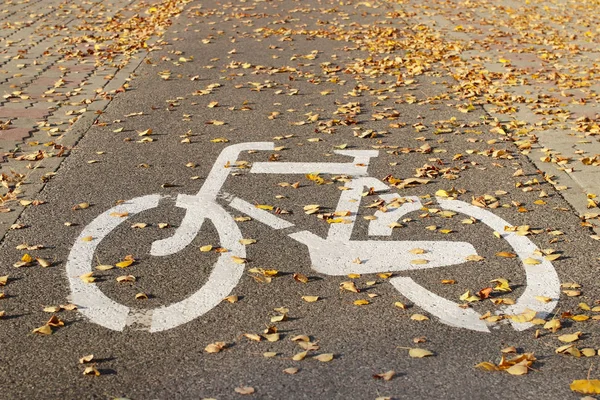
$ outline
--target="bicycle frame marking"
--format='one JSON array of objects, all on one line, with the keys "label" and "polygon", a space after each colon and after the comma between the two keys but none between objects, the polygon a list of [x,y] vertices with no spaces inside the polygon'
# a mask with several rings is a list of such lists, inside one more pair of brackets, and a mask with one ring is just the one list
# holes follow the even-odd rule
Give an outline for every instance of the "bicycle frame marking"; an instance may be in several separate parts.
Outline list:
[{"label": "bicycle frame marking", "polygon": [[[73,301],[90,320],[108,328],[120,331],[130,324],[154,332],[171,329],[199,317],[218,305],[236,286],[244,271],[244,266],[232,262],[231,255],[245,257],[245,246],[240,244],[241,232],[231,216],[216,200],[220,197],[233,208],[274,229],[286,229],[289,237],[307,246],[313,270],[326,275],[364,274],[416,270],[462,264],[467,256],[477,254],[471,243],[447,241],[411,241],[351,240],[363,188],[374,188],[377,192],[391,189],[382,182],[366,175],[370,159],[378,156],[378,152],[371,150],[338,150],[337,154],[355,158],[352,162],[341,163],[255,162],[250,170],[251,174],[303,174],[313,172],[350,175],[354,177],[346,183],[347,190],[342,191],[336,210],[350,210],[349,224],[331,224],[325,240],[311,232],[294,229],[294,224],[266,211],[258,209],[241,198],[222,193],[221,189],[232,168],[224,168],[225,165],[234,165],[240,152],[247,150],[272,150],[275,144],[268,142],[240,143],[227,147],[220,154],[201,188],[196,195],[179,194],[175,205],[187,211],[172,237],[152,242],[150,254],[154,256],[168,256],[182,250],[193,241],[207,218],[211,220],[219,235],[221,246],[231,250],[227,257],[220,255],[207,282],[198,291],[182,301],[150,310],[131,309],[110,299],[94,284],[85,283],[78,277],[92,271],[93,255],[100,241],[127,218],[110,217],[112,213],[127,213],[131,216],[142,211],[157,207],[162,195],[143,196],[117,206],[100,215],[84,228],[69,255],[67,266]],[[445,324],[488,333],[490,328],[475,310],[458,308],[458,304],[434,294],[417,283],[410,277],[397,276],[390,279],[390,283],[417,306],[437,317]],[[559,279],[551,263],[541,259],[541,264],[533,266],[523,263],[527,279],[527,287],[515,304],[501,311],[507,314],[519,314],[529,308],[545,316],[555,308],[559,294]],[[406,197],[407,202],[394,209],[375,212],[377,219],[369,221],[368,236],[391,236],[392,230],[388,224],[398,221],[409,212],[418,211],[422,206],[418,197]],[[472,216],[496,231],[501,232],[510,224],[491,212],[458,200],[438,199],[438,203],[442,208]],[[510,232],[501,235],[513,248],[521,260],[532,257],[537,247],[526,237]],[[513,328],[519,331],[528,328],[531,324],[511,321]],[[398,197],[393,194],[378,194],[384,201],[391,202]],[[415,255],[408,251],[417,247],[425,249],[425,254]],[[549,297],[553,300],[545,304],[536,300],[536,296]],[[415,258],[426,259],[428,264],[411,264]],[[85,236],[92,236],[92,242],[81,241]],[[360,264],[354,262],[358,257]]]}]

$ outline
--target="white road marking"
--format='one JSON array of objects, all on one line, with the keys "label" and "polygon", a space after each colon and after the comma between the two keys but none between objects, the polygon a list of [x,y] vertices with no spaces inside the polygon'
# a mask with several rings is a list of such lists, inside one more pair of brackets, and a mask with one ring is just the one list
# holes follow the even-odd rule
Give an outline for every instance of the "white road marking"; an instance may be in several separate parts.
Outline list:
[{"label": "white road marking", "polygon": [[[323,239],[308,231],[301,231],[288,235],[308,247],[313,269],[318,272],[327,275],[346,275],[352,273],[371,274],[385,272],[417,270],[440,267],[463,263],[468,255],[476,254],[476,250],[470,243],[445,241],[390,241],[370,240],[366,241],[352,240]],[[410,249],[419,248],[426,250],[425,254],[411,254]],[[412,264],[411,261],[419,259],[428,260],[427,264]],[[358,258],[360,263],[355,262]]]},{"label": "white road marking", "polygon": [[[133,215],[141,211],[157,207],[161,196],[156,194],[137,198],[126,203],[114,207],[95,218],[80,234],[72,248],[66,266],[66,270],[71,289],[71,301],[77,305],[80,312],[92,321],[107,328],[119,331],[124,330],[129,312],[129,308],[114,301],[102,293],[96,284],[83,282],[80,276],[93,271],[92,267],[95,250],[101,240],[120,224],[128,219],[128,217],[118,218],[109,215],[113,213],[127,213]],[[89,236],[93,237],[91,241],[83,241],[82,239]]]},{"label": "white road marking", "polygon": [[[195,196],[180,194],[175,205],[186,210],[186,215],[172,237],[155,241],[151,248],[151,256],[164,256],[174,254],[182,250],[192,242],[200,230],[205,219],[209,219],[217,230],[221,245],[231,251],[220,255],[206,283],[194,294],[174,304],[153,309],[133,309],[117,303],[102,293],[96,284],[85,284],[79,276],[92,271],[93,255],[99,243],[120,224],[139,212],[157,207],[161,196],[157,194],[137,198],[112,208],[94,219],[81,233],[71,250],[66,267],[72,293],[72,300],[90,320],[110,329],[121,331],[128,325],[134,325],[155,332],[171,329],[199,317],[219,304],[237,284],[245,268],[233,262],[231,255],[245,257],[245,246],[239,243],[242,234],[233,218],[215,201],[240,152],[246,150],[272,150],[274,146],[271,142],[240,143],[225,148],[217,159],[202,188]],[[326,275],[362,274],[427,269],[464,263],[467,256],[477,254],[471,243],[444,241],[407,241],[351,240],[352,233],[364,188],[373,188],[377,191],[389,190],[388,186],[375,178],[363,177],[345,183],[349,189],[341,193],[336,211],[350,211],[347,224],[331,224],[326,240],[306,230],[288,235],[307,246],[314,270]],[[431,292],[407,277],[395,277],[389,281],[413,303],[437,317],[445,324],[483,332],[489,331],[486,324],[474,310],[459,308],[457,304]],[[542,319],[554,310],[560,293],[558,276],[551,263],[537,256],[541,263],[535,266],[523,264],[527,279],[526,289],[516,303],[501,312],[508,314],[519,314],[528,309],[535,310]],[[293,174],[315,172],[360,176],[366,174],[370,158],[378,155],[378,151],[340,150],[337,154],[355,157],[351,163],[254,163],[251,173]],[[369,236],[390,236],[393,230],[388,226],[408,213],[421,209],[421,203],[417,197],[410,197],[409,202],[387,212],[377,211],[369,226]],[[508,223],[491,212],[458,200],[438,199],[440,207],[475,217],[495,231],[503,232]],[[222,197],[236,209],[275,229],[291,228],[293,224],[255,207],[246,201],[230,195]],[[527,237],[509,231],[503,235],[521,260],[532,257],[537,248]],[[514,328],[521,331],[532,324],[511,322]],[[392,194],[380,194],[381,199],[390,202],[397,196]],[[552,301],[544,304],[536,300],[536,296],[551,297]],[[112,213],[128,213],[128,217],[120,218],[111,217]],[[421,254],[414,254],[409,251],[415,247],[426,250]],[[82,241],[87,236],[92,236],[92,241]]]},{"label": "white road marking", "polygon": [[469,329],[482,332],[489,332],[489,329],[484,321],[479,319],[480,314],[472,309],[462,309],[455,303],[437,295],[419,285],[412,279],[408,277],[396,277],[390,279],[390,283],[400,292],[417,306],[435,316],[442,322],[451,326]]},{"label": "white road marking", "polygon": [[235,197],[230,203],[231,207],[272,228],[277,230],[282,229],[289,228],[295,225],[266,211],[258,208],[242,199]]},{"label": "white road marking", "polygon": [[322,162],[324,163],[312,162],[254,162],[250,171],[251,173],[278,174],[304,174],[315,173],[340,175],[361,176],[367,175],[367,170],[371,157],[377,157],[379,152],[375,150],[336,150],[334,153],[347,156],[354,157],[353,162],[342,163]]},{"label": "white road marking", "polygon": [[[391,236],[393,229],[390,225],[391,224],[398,221],[405,215],[411,212],[417,211],[422,208],[422,204],[418,197],[414,196],[409,196],[404,198],[409,202],[404,203],[399,207],[395,209],[389,210],[386,212],[377,211],[374,215],[378,219],[370,221],[368,229],[368,234],[371,236]],[[393,194],[378,195],[387,202],[390,202],[399,197]]]},{"label": "white road marking", "polygon": [[[193,196],[183,197],[178,204],[191,207],[201,205],[201,211],[196,210],[192,213],[202,221],[207,218],[211,220],[218,232],[221,245],[231,251],[220,255],[206,283],[196,292],[187,298],[179,302],[151,310],[134,310],[118,303],[108,297],[93,283],[85,283],[80,279],[81,275],[92,272],[93,256],[98,245],[106,236],[120,224],[139,212],[157,207],[161,196],[157,194],[136,198],[126,203],[112,208],[94,219],[82,232],[75,243],[69,256],[66,268],[72,294],[72,300],[83,314],[93,322],[110,329],[121,331],[129,324],[136,323],[147,325],[151,317],[151,322],[148,327],[151,333],[173,328],[199,317],[219,304],[236,286],[244,271],[244,266],[234,263],[231,256],[245,257],[245,246],[239,243],[242,236],[238,226],[228,213],[220,206],[213,202],[200,200]],[[114,218],[111,213],[128,213],[128,217]],[[189,229],[185,227],[183,237],[188,240]],[[88,242],[81,239],[91,235],[93,240]],[[201,223],[197,224],[194,228],[201,229]]]},{"label": "white road marking", "polygon": [[361,195],[364,191],[365,186],[368,188],[373,187],[376,191],[389,190],[389,187],[379,180],[371,177],[354,179],[344,184],[351,190],[345,190],[341,192],[336,211],[350,211],[351,215],[343,218],[352,223],[338,223],[329,225],[328,238],[340,241],[349,241],[354,227],[357,213],[359,209],[362,197]]},{"label": "white road marking", "polygon": [[[533,254],[537,248],[526,236],[520,236],[513,232],[504,232],[503,228],[513,226],[490,211],[456,200],[446,200],[438,198],[438,202],[442,208],[462,213],[476,218],[498,232],[503,232],[502,236],[511,246],[521,260],[531,257],[542,261],[537,265],[522,264],[524,268],[527,280],[526,288],[515,304],[504,309],[501,313],[510,314],[519,314],[528,309],[537,311],[540,318],[545,318],[555,309],[560,293],[560,281],[555,269],[550,262]],[[511,320],[512,327],[517,330],[525,330],[533,325],[529,323],[519,323]],[[552,298],[553,300],[547,303],[542,303],[534,298],[540,296]]]}]

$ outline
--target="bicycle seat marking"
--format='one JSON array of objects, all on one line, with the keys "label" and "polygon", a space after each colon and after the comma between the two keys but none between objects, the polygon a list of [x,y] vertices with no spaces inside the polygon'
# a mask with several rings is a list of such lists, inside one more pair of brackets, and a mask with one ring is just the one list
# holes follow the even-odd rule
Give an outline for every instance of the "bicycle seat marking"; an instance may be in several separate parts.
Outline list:
[{"label": "bicycle seat marking", "polygon": [[[233,168],[223,167],[234,165],[240,152],[252,150],[273,150],[274,144],[270,142],[249,142],[226,147],[216,160],[202,187],[196,195],[179,194],[175,206],[187,211],[173,236],[153,242],[149,253],[153,256],[169,256],[186,248],[199,233],[205,220],[209,219],[217,230],[221,246],[230,251],[219,256],[207,281],[196,293],[176,303],[151,309],[133,309],[108,298],[95,283],[86,283],[79,277],[92,271],[93,257],[99,243],[119,225],[135,214],[157,207],[163,196],[156,194],[139,197],[114,207],[98,216],[84,228],[71,250],[66,267],[72,295],[71,300],[89,320],[112,330],[120,331],[131,325],[153,332],[168,330],[198,318],[218,305],[235,287],[243,274],[244,266],[233,262],[232,256],[245,257],[245,246],[239,243],[243,236],[233,218],[217,200],[276,230],[285,230],[286,235],[307,246],[313,270],[324,275],[371,274],[383,272],[398,272],[456,265],[466,262],[466,256],[478,254],[471,243],[456,241],[427,241],[351,240],[364,187],[386,192],[390,188],[380,180],[366,176],[370,158],[377,157],[379,152],[371,150],[338,150],[336,154],[352,157],[354,161],[343,163],[255,162],[249,172],[253,174],[304,174],[316,172],[327,174],[342,174],[352,176],[341,193],[336,210],[350,211],[347,224],[331,224],[326,238],[296,228],[294,224],[269,212],[257,208],[239,197],[222,192],[221,188]],[[474,309],[463,309],[456,303],[439,296],[416,283],[412,278],[399,275],[388,281],[415,305],[435,316],[444,324],[489,333],[489,326]],[[515,315],[532,309],[542,319],[554,310],[560,293],[558,276],[550,261],[538,258],[540,264],[530,265],[522,262],[528,286],[514,304],[501,310],[502,314]],[[384,237],[393,234],[389,225],[422,208],[419,198],[408,196],[406,202],[385,212],[377,211],[374,220],[369,221],[368,236]],[[497,232],[504,232],[509,223],[489,211],[461,201],[436,198],[441,208],[473,217]],[[521,261],[535,257],[537,247],[527,238],[509,230],[500,236],[507,241]],[[532,324],[510,320],[515,330],[526,330]],[[394,194],[378,194],[387,203],[399,197]],[[417,247],[426,250],[424,254],[415,255],[409,251]],[[552,298],[547,304],[535,300],[537,296]],[[428,260],[426,264],[412,263],[416,258]],[[120,218],[111,217],[115,213],[128,216]],[[91,241],[81,240],[91,237]]]}]

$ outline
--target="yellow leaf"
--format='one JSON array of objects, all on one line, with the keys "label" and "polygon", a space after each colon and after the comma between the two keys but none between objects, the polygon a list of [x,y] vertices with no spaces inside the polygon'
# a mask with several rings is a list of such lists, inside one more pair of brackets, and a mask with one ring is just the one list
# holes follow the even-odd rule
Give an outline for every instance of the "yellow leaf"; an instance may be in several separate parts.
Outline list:
[{"label": "yellow leaf", "polygon": [[367,305],[371,303],[368,300],[364,299],[354,300],[353,304],[358,306]]},{"label": "yellow leaf", "polygon": [[322,354],[312,357],[315,359],[322,362],[328,362],[332,360],[333,360],[334,356],[332,353],[324,353],[326,354]]},{"label": "yellow leaf", "polygon": [[111,270],[115,267],[112,265],[99,265],[94,268],[101,271]]},{"label": "yellow leaf", "polygon": [[585,321],[589,319],[591,317],[584,315],[575,315],[570,318],[573,320],[579,322]]},{"label": "yellow leaf", "polygon": [[251,340],[256,341],[258,342],[262,340],[262,337],[260,335],[256,334],[245,333],[244,336]]},{"label": "yellow leaf", "polygon": [[299,282],[304,283],[308,283],[309,280],[308,277],[302,274],[298,273],[294,273],[293,275],[293,279]]},{"label": "yellow leaf", "polygon": [[134,261],[135,260],[129,259],[127,259],[115,264],[115,266],[119,267],[120,268],[126,268],[132,265]]},{"label": "yellow leaf", "polygon": [[535,296],[535,299],[543,303],[547,303],[553,300],[551,299],[553,298],[542,296]]},{"label": "yellow leaf", "polygon": [[296,368],[290,367],[292,368],[287,368],[283,370],[284,373],[292,375],[297,373],[298,372],[298,368]]},{"label": "yellow leaf", "polygon": [[484,369],[482,370],[491,371],[496,371],[500,369],[494,364],[490,362],[482,362],[476,365],[475,364],[475,368]]},{"label": "yellow leaf", "polygon": [[516,254],[504,251],[496,253],[496,256],[507,258],[512,258],[516,257]]},{"label": "yellow leaf", "polygon": [[537,265],[541,263],[541,261],[533,258],[527,258],[523,260],[523,263],[529,265]]},{"label": "yellow leaf", "polygon": [[79,277],[83,282],[88,283],[93,283],[96,279],[97,278],[93,277],[93,272],[89,272],[89,273],[84,274]]},{"label": "yellow leaf", "polygon": [[286,315],[284,314],[280,315],[279,315],[271,317],[271,322],[280,322],[285,320],[286,319]]},{"label": "yellow leaf", "polygon": [[565,343],[570,343],[579,340],[581,333],[579,330],[578,332],[574,332],[576,333],[562,335],[558,337],[558,340]]},{"label": "yellow leaf", "polygon": [[290,340],[296,342],[300,341],[301,342],[309,342],[310,340],[310,338],[306,335],[299,335],[291,338]]},{"label": "yellow leaf", "polygon": [[302,296],[302,299],[305,301],[310,303],[315,302],[319,300],[319,296]]},{"label": "yellow leaf", "polygon": [[235,256],[233,256],[231,257],[234,262],[238,264],[244,264],[246,261],[246,259],[241,257]]},{"label": "yellow leaf", "polygon": [[242,387],[238,387],[234,389],[236,393],[244,395],[249,395],[254,393],[255,391],[255,390],[253,387],[245,386]]},{"label": "yellow leaf", "polygon": [[265,339],[270,342],[275,342],[279,340],[280,338],[280,337],[279,333],[273,333],[271,334],[264,334]]},{"label": "yellow leaf", "polygon": [[570,389],[573,391],[584,394],[600,394],[600,380],[592,380],[586,379],[584,380],[574,380],[570,385]]},{"label": "yellow leaf", "polygon": [[230,295],[232,296],[225,297],[223,300],[228,302],[231,303],[236,303],[239,299],[239,297],[235,295]]},{"label": "yellow leaf", "polygon": [[357,279],[361,277],[361,275],[359,274],[353,273],[346,275],[349,277],[347,278],[353,279]]},{"label": "yellow leaf", "polygon": [[585,356],[586,357],[592,357],[596,355],[597,353],[597,351],[593,348],[585,348],[581,349],[581,354]]},{"label": "yellow leaf", "polygon": [[40,327],[36,328],[31,332],[34,333],[46,335],[49,335],[53,333],[52,328],[48,325],[47,324]]},{"label": "yellow leaf", "polygon": [[210,252],[213,248],[213,246],[211,245],[207,245],[200,247],[200,251],[203,252]]},{"label": "yellow leaf", "polygon": [[244,245],[248,245],[253,244],[257,242],[255,239],[248,239],[244,238],[246,239],[241,239],[239,240],[240,244]]},{"label": "yellow leaf", "polygon": [[340,283],[340,288],[348,291],[358,293],[359,291],[356,286],[354,282],[348,281]]},{"label": "yellow leaf", "polygon": [[546,329],[550,330],[554,333],[555,332],[561,328],[561,324],[560,320],[556,319],[552,319],[544,324],[544,329]]},{"label": "yellow leaf", "polygon": [[528,373],[528,368],[526,365],[516,364],[508,368],[507,370],[505,371],[512,375],[523,375]]},{"label": "yellow leaf", "polygon": [[426,316],[421,314],[414,314],[409,318],[412,320],[419,321],[423,321],[428,320],[430,319]]},{"label": "yellow leaf", "polygon": [[527,309],[526,310],[519,314],[513,315],[506,315],[506,317],[516,322],[522,323],[527,322],[531,322],[535,317],[537,313],[533,310]]},{"label": "yellow leaf", "polygon": [[423,254],[427,252],[427,251],[421,248],[416,248],[409,250],[410,253],[415,254]]},{"label": "yellow leaf", "polygon": [[278,353],[274,352],[265,352],[264,354],[263,352],[263,357],[267,358],[271,358],[277,356]]},{"label": "yellow leaf", "polygon": [[416,348],[411,348],[409,351],[409,356],[413,358],[421,358],[431,356],[435,355],[434,354],[434,353],[426,349]]},{"label": "yellow leaf", "polygon": [[496,285],[493,289],[494,291],[509,292],[513,290],[510,288],[508,280],[503,278],[498,278],[491,281],[492,283],[496,283]]},{"label": "yellow leaf", "polygon": [[292,360],[296,361],[300,361],[304,359],[308,353],[308,351],[305,351],[298,353],[293,356],[292,359]]},{"label": "yellow leaf", "polygon": [[410,261],[411,264],[416,265],[421,265],[428,264],[429,262],[429,260],[423,259],[414,259]]},{"label": "yellow leaf", "polygon": [[42,258],[36,258],[36,260],[40,266],[44,268],[49,267],[50,267],[52,263]]},{"label": "yellow leaf", "polygon": [[85,242],[90,242],[94,239],[93,238],[92,236],[85,236],[87,237],[83,237],[81,240]]},{"label": "yellow leaf", "polygon": [[80,358],[78,362],[82,364],[90,362],[93,360],[94,356],[95,355],[91,354]]},{"label": "yellow leaf", "polygon": [[273,206],[269,205],[258,204],[254,207],[264,210],[273,210],[274,208]]},{"label": "yellow leaf", "polygon": [[99,376],[100,374],[100,372],[93,366],[89,366],[88,368],[87,366],[83,372],[84,375],[88,375]]},{"label": "yellow leaf", "polygon": [[26,262],[24,263],[29,263],[33,261],[33,258],[27,253],[22,256],[21,261]]},{"label": "yellow leaf", "polygon": [[217,342],[209,344],[205,347],[204,351],[208,353],[217,353],[221,351],[226,346],[225,342]]},{"label": "yellow leaf", "polygon": [[4,275],[6,276],[0,276],[0,286],[5,286],[8,282],[8,275]]},{"label": "yellow leaf", "polygon": [[402,309],[406,309],[406,305],[401,302],[396,302],[395,301],[394,306],[399,308]]},{"label": "yellow leaf", "polygon": [[146,300],[148,299],[148,295],[142,292],[140,292],[136,294],[135,297],[136,300]]}]

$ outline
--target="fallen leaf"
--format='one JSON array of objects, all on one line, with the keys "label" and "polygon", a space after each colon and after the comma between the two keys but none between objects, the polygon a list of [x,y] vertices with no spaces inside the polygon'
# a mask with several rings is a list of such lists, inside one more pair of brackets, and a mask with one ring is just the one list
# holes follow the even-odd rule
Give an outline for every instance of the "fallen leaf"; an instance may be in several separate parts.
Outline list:
[{"label": "fallen leaf", "polygon": [[571,334],[565,334],[558,337],[558,340],[565,343],[570,343],[579,340],[580,336],[581,336],[582,332],[579,331]]},{"label": "fallen leaf", "polygon": [[48,325],[47,324],[40,327],[36,328],[31,332],[34,333],[46,335],[49,335],[53,333],[52,328]]},{"label": "fallen leaf", "polygon": [[299,282],[303,283],[307,283],[308,281],[308,277],[302,274],[298,273],[294,273],[293,275],[293,279]]},{"label": "fallen leaf", "polygon": [[87,366],[83,372],[83,375],[88,375],[99,376],[102,374],[94,367],[96,366],[89,366],[88,368]]},{"label": "fallen leaf", "polygon": [[516,364],[506,369],[506,372],[512,375],[524,375],[528,373],[528,368],[526,365]]},{"label": "fallen leaf", "polygon": [[312,357],[315,359],[322,362],[328,362],[332,360],[333,360],[334,356],[332,353],[325,353]]},{"label": "fallen leaf", "polygon": [[284,373],[292,375],[297,373],[300,370],[297,368],[293,368],[293,367],[291,368],[287,368],[283,370]]},{"label": "fallen leaf", "polygon": [[226,343],[224,342],[216,342],[210,344],[205,347],[204,351],[208,353],[217,353],[219,352],[226,347]]},{"label": "fallen leaf", "polygon": [[583,380],[575,380],[570,384],[570,388],[572,391],[584,394],[600,394],[600,380],[593,380],[585,379]]},{"label": "fallen leaf", "polygon": [[409,351],[409,356],[413,358],[421,358],[431,356],[435,355],[434,354],[434,353],[426,349],[416,348],[411,348]]},{"label": "fallen leaf", "polygon": [[309,302],[310,303],[315,302],[319,300],[319,296],[302,296],[302,298],[305,302]]},{"label": "fallen leaf", "polygon": [[298,361],[304,360],[308,353],[308,351],[305,351],[298,353],[293,356],[291,360]]},{"label": "fallen leaf", "polygon": [[231,295],[224,298],[223,301],[226,301],[230,303],[236,303],[239,299],[240,298],[236,295]]},{"label": "fallen leaf", "polygon": [[88,363],[92,361],[94,357],[93,353],[80,358],[79,361],[80,364]]},{"label": "fallen leaf", "polygon": [[391,370],[384,373],[376,374],[373,375],[373,378],[377,379],[381,379],[385,381],[389,381],[394,377],[395,373],[395,371]]}]

